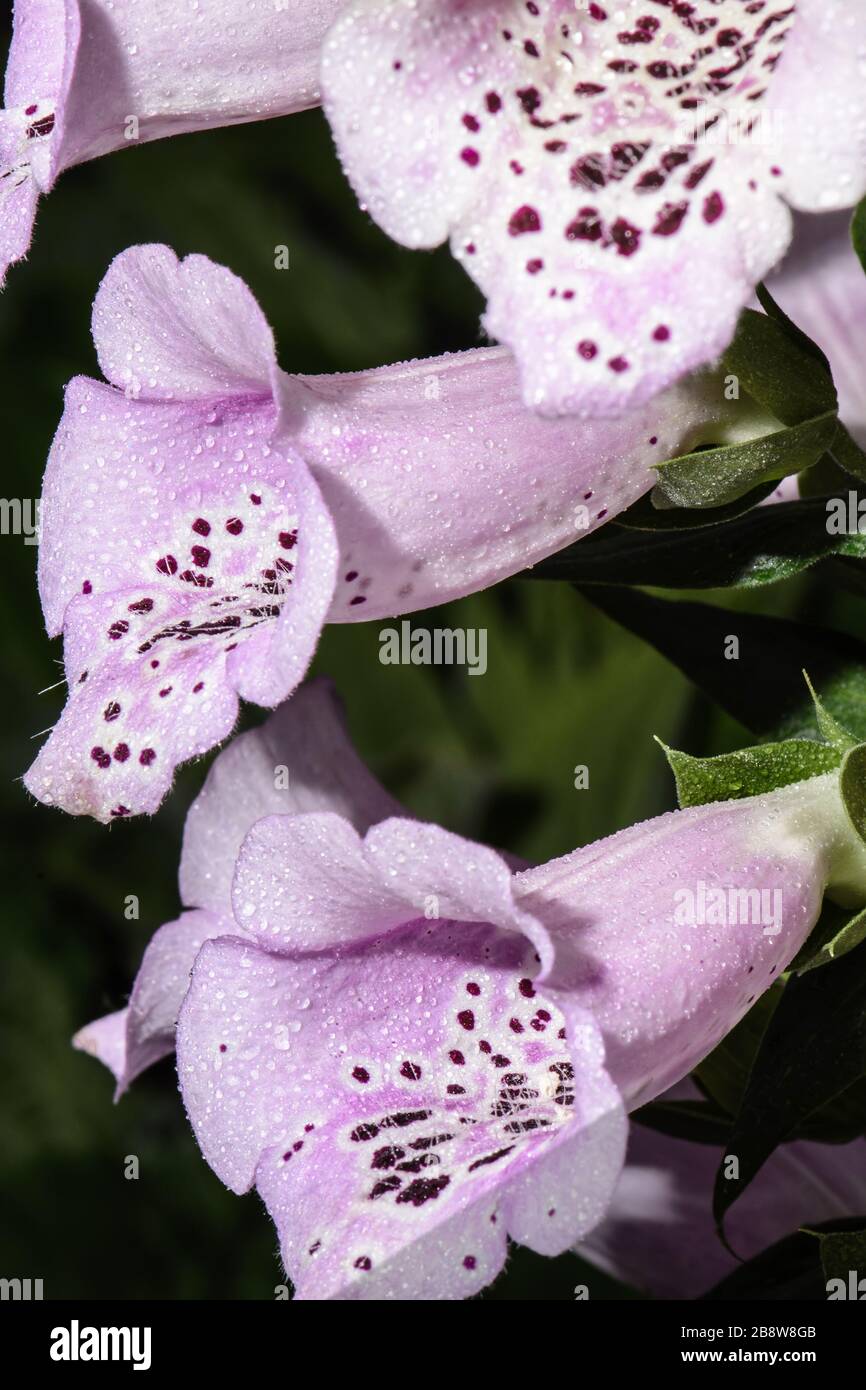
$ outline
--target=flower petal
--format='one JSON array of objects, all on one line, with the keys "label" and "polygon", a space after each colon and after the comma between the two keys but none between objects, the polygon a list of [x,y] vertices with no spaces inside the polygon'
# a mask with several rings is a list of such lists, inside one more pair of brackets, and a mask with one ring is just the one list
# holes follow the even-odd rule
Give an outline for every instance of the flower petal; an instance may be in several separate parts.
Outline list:
[{"label": "flower petal", "polygon": [[692,1069],[719,1042],[787,966],[817,921],[825,886],[862,904],[866,869],[866,851],[851,833],[834,775],[826,775],[762,796],[675,812],[631,828],[587,848],[515,876],[516,901],[549,928],[556,953],[556,969],[548,985],[595,1014],[604,1035],[610,1072],[631,1110],[662,1092]]},{"label": "flower petal", "polygon": [[131,247],[113,260],[100,285],[93,305],[92,330],[100,366],[107,379],[134,399],[167,401],[270,397],[276,362],[273,334],[259,306],[245,282],[205,256],[189,255],[181,261],[167,245],[156,244]]},{"label": "flower petal", "polygon": [[148,945],[138,971],[128,1007],[88,1025],[73,1038],[74,1046],[95,1056],[113,1071],[117,1082],[115,1100],[119,1098],[139,1075],[156,1062],[174,1051],[176,1018],[188,988],[191,969],[204,942],[233,930],[233,924],[208,912],[191,911],[159,928]]},{"label": "flower petal", "polygon": [[76,1033],[73,1039],[73,1046],[97,1058],[112,1072],[119,1084],[126,1071],[128,1009],[124,1008],[100,1018],[86,1025]]},{"label": "flower petal", "polygon": [[371,939],[419,919],[495,923],[497,927],[523,935],[537,948],[541,979],[553,963],[553,950],[546,928],[515,904],[512,888],[513,873],[503,858],[492,850],[432,825],[395,817],[372,826],[363,840],[348,821],[332,813],[295,816],[271,816],[253,826],[240,851],[233,887],[233,908],[236,921],[271,950],[292,952],[316,950]]},{"label": "flower petal", "polygon": [[[318,104],[318,70],[322,38],[343,7],[343,0],[304,0],[303,4],[263,4],[258,0],[199,0],[195,6],[178,6],[174,0],[152,0],[144,7],[135,0],[90,0],[83,8],[82,35],[61,152],[63,168],[123,147],[132,139],[145,140],[283,115]],[[138,117],[137,133],[130,137],[126,126],[131,115]]]},{"label": "flower petal", "polygon": [[618,1097],[603,1071],[601,1047],[592,1020],[580,1014],[566,1042],[564,1017],[541,1003],[524,973],[532,954],[528,943],[486,926],[442,923],[329,956],[298,959],[274,956],[228,938],[203,948],[178,1025],[178,1064],[185,1104],[205,1155],[224,1182],[237,1192],[257,1183],[280,1229],[283,1258],[300,1298],[463,1298],[491,1279],[504,1259],[508,1222],[538,1249],[564,1249],[568,1230],[589,1229],[603,1211],[620,1169],[625,1128]]},{"label": "flower petal", "polygon": [[343,8],[344,0],[304,0],[303,4],[269,5],[257,0],[201,0],[194,6],[179,6],[172,0],[86,0],[15,0],[13,36],[7,67],[4,112],[0,112],[0,286],[9,265],[27,254],[38,193],[47,192],[63,169],[108,152],[169,135],[283,115],[317,104],[319,54],[325,32]]},{"label": "flower petal", "polygon": [[10,265],[28,253],[39,194],[49,188],[57,174],[57,149],[65,119],[65,110],[80,37],[80,16],[78,0],[31,0],[28,5],[15,4],[12,40],[9,51],[5,83],[5,110],[0,111],[0,288]]},{"label": "flower petal", "polygon": [[230,917],[232,877],[242,842],[255,823],[266,817],[332,811],[362,833],[374,822],[402,812],[399,805],[374,778],[356,752],[347,732],[342,706],[330,681],[318,678],[305,684],[259,727],[236,738],[217,756],[200,793],[190,808],[185,825],[180,872],[182,901]]},{"label": "flower petal", "polygon": [[[798,210],[819,212],[852,207],[866,192],[866,95],[862,76],[866,62],[866,18],[861,5],[844,0],[796,0],[796,15],[781,59],[766,92],[768,132],[777,138],[768,148],[775,159],[772,170],[786,199]],[[784,12],[777,24],[785,24]]]},{"label": "flower petal", "polygon": [[[40,572],[43,604],[50,627],[64,626],[70,698],[65,713],[25,781],[38,798],[105,820],[115,815],[157,809],[178,762],[206,751],[230,732],[236,717],[238,695],[272,705],[287,697],[304,674],[331,599],[337,559],[333,531],[315,485],[300,461],[282,458],[267,443],[274,422],[271,408],[127,401],[116,391],[79,380],[67,392],[66,412],[46,473]],[[98,481],[109,460],[113,463],[110,488]]]},{"label": "flower petal", "polygon": [[[551,0],[464,4],[461,0],[354,0],[332,31],[322,53],[325,104],[348,176],[377,221],[404,245],[431,247],[450,235],[453,252],[488,296],[487,330],[513,349],[520,363],[525,402],[541,412],[609,416],[644,402],[688,371],[711,361],[726,347],[754,286],[783,254],[791,236],[791,216],[780,195],[809,208],[852,205],[863,188],[862,16],[839,3],[802,0],[771,13],[730,0],[684,6],[668,3],[574,6]],[[828,72],[839,74],[843,98],[830,117],[823,96]],[[784,122],[796,103],[798,118],[793,138]]]},{"label": "flower petal", "polygon": [[702,445],[724,440],[733,420],[719,382],[695,378],[616,420],[544,419],[524,407],[514,357],[500,349],[483,349],[353,374],[285,379],[283,386],[285,430],[316,476],[336,525],[341,547],[341,573],[330,621],[364,621],[441,604],[496,583],[597,529],[648,491],[656,481],[651,465]]}]

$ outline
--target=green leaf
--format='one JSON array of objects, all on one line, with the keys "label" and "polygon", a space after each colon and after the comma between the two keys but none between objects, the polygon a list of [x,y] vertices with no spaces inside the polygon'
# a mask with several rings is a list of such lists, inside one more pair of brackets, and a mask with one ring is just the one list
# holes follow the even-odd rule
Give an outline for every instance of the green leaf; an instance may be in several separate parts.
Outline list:
[{"label": "green leaf", "polygon": [[695,757],[662,745],[675,778],[680,808],[757,795],[831,771],[839,766],[842,754],[831,745],[803,739],[793,739],[777,743],[769,743],[709,758]]},{"label": "green leaf", "polygon": [[826,743],[830,744],[843,755],[857,746],[858,740],[836,720],[821,700],[815,690],[808,672],[804,671],[803,675],[814,705],[817,725],[819,732]]},{"label": "green leaf", "polygon": [[829,1143],[847,1143],[858,1137],[866,1136],[866,1076],[856,1082],[804,1120],[798,1127],[795,1137]]},{"label": "green leaf", "polygon": [[794,1232],[740,1265],[702,1296],[703,1300],[716,1301],[798,1300],[815,1301],[826,1297],[824,1276],[820,1260],[820,1244],[812,1233]]},{"label": "green leaf", "polygon": [[717,1175],[714,1197],[715,1218],[720,1222],[779,1144],[794,1135],[807,1118],[866,1076],[866,945],[859,946],[843,960],[789,980],[759,1045],[726,1152],[739,1158],[739,1180],[726,1178],[724,1159]]},{"label": "green leaf", "polygon": [[861,500],[866,505],[866,494],[852,489],[852,500],[820,498],[758,507],[722,525],[659,530],[639,529],[615,521],[552,556],[526,572],[528,578],[569,580],[587,584],[635,585],[677,589],[736,587],[749,588],[780,582],[832,556],[866,560],[866,535],[835,530],[836,512],[842,506],[856,517]]},{"label": "green leaf", "polygon": [[776,981],[755,1003],[753,1007],[700,1064],[693,1074],[693,1078],[714,1105],[729,1117],[730,1124],[739,1110],[753,1065],[769,1022],[785,988],[781,981]]},{"label": "green leaf", "polygon": [[783,1238],[739,1266],[702,1297],[707,1300],[773,1300],[824,1301],[828,1294],[827,1283],[834,1278],[842,1279],[846,1293],[849,1288],[849,1272],[853,1270],[861,1277],[866,1270],[866,1233],[862,1215],[851,1218],[829,1221],[806,1227]]},{"label": "green leaf", "polygon": [[813,344],[800,333],[791,334],[781,318],[746,309],[741,315],[733,341],[723,357],[723,368],[736,376],[749,395],[786,425],[796,425],[828,413],[836,414],[838,407],[837,393],[827,365],[816,358]]},{"label": "green leaf", "polygon": [[855,1282],[859,1282],[859,1277],[866,1274],[866,1226],[861,1225],[850,1230],[819,1234],[821,1262],[826,1280],[841,1279],[847,1292],[849,1285],[849,1274],[853,1272],[855,1276]]},{"label": "green leaf", "polygon": [[633,1112],[630,1119],[646,1127],[670,1137],[719,1147],[725,1145],[729,1137],[732,1117],[710,1102],[689,1100],[683,1101],[656,1100]]},{"label": "green leaf", "polygon": [[790,966],[790,970],[798,974],[804,974],[846,954],[866,938],[866,909],[854,912],[825,900],[821,915],[817,924]]},{"label": "green leaf", "polygon": [[[653,493],[646,494],[623,513],[619,514],[609,525],[623,527],[628,529],[652,531],[682,529],[707,529],[735,519],[751,510],[772,494],[777,485],[775,480],[763,484],[726,505],[709,509],[705,512],[696,509],[667,506],[657,507],[653,501]],[[816,465],[801,476],[812,477],[820,465]],[[845,478],[844,487],[850,486],[849,481]]]},{"label": "green leaf", "polygon": [[744,443],[700,451],[672,459],[657,465],[657,493],[675,507],[712,508],[729,504],[747,495],[760,485],[812,468],[832,444],[837,432],[837,417],[833,409],[816,417]]},{"label": "green leaf", "polygon": [[866,843],[866,744],[860,744],[846,754],[842,763],[840,775],[840,790],[848,817],[861,839]]},{"label": "green leaf", "polygon": [[851,234],[854,249],[866,271],[866,198],[864,198],[856,208],[852,219]]},{"label": "green leaf", "polygon": [[[687,601],[673,601],[629,589],[589,585],[579,591],[605,614],[652,645],[754,735],[771,740],[814,736],[815,708],[801,672],[805,669],[821,694],[823,708],[857,739],[866,741],[866,644],[846,634],[778,618]],[[740,661],[725,659],[725,644],[730,635],[739,637]],[[743,666],[748,668],[748,679],[743,678]]]},{"label": "green leaf", "polygon": [[866,452],[858,445],[844,425],[839,422],[836,434],[829,451],[832,460],[849,474],[860,480],[866,479]]},{"label": "green leaf", "polygon": [[767,315],[777,323],[782,326],[790,339],[814,359],[823,369],[826,374],[832,378],[832,369],[829,360],[819,345],[810,338],[785,312],[775,300],[765,284],[761,283],[756,287],[756,297]]}]

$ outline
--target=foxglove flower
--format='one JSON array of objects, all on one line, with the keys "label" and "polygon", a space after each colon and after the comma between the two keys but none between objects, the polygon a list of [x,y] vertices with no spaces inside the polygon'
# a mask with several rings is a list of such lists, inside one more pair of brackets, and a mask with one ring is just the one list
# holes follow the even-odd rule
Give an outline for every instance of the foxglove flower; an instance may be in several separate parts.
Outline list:
[{"label": "foxglove flower", "polygon": [[324,101],[348,176],[371,214],[392,237],[410,247],[431,247],[449,238],[454,253],[489,298],[484,327],[517,354],[526,403],[539,411],[609,415],[640,402],[724,350],[754,286],[783,255],[791,237],[791,207],[811,212],[850,207],[866,190],[866,99],[862,77],[866,45],[864,0],[692,0],[627,0],[582,4],[560,0],[353,0],[325,42],[322,76]]},{"label": "foxglove flower", "polygon": [[0,114],[0,285],[10,264],[22,258],[29,248],[37,202],[65,169],[138,141],[287,114],[318,103],[318,62],[323,35],[342,8],[342,0],[201,0],[194,5],[165,0],[15,0],[13,37],[6,72],[5,109]]},{"label": "foxglove flower", "polygon": [[[604,1222],[594,1230],[577,1252],[619,1279],[657,1297],[671,1299],[698,1298],[738,1268],[738,1262],[720,1240],[712,1215],[712,1193],[722,1151],[712,1146],[669,1137],[638,1123],[631,1127],[626,1165]],[[860,1138],[841,1146],[801,1140],[784,1144],[773,1153],[726,1218],[726,1238],[740,1260],[747,1260],[804,1225],[859,1216],[866,1212],[866,1140]],[[685,1082],[664,1099],[700,1098],[696,1087]]]},{"label": "foxglove flower", "polygon": [[[345,758],[342,737],[333,744],[345,777],[333,811],[321,783],[306,792],[307,814],[265,814],[244,838],[234,871],[231,924],[226,904],[227,869],[245,826],[273,804],[273,762],[295,744],[291,705],[219,756],[187,831],[185,900],[198,903],[215,891],[213,929],[196,957],[196,942],[183,942],[165,974],[153,945],[145,958],[127,1019],[114,1015],[84,1030],[77,1041],[112,1067],[123,1085],[138,1067],[123,1059],[138,996],[160,996],[163,1022],[179,1009],[178,1066],[186,1108],[207,1161],[233,1191],[257,1185],[280,1230],[283,1259],[301,1298],[450,1298],[470,1296],[501,1268],[506,1232],[546,1254],[562,1251],[575,1227],[588,1233],[606,1208],[622,1160],[621,1100],[633,1109],[681,1078],[701,1060],[787,965],[816,920],[825,886],[862,898],[866,892],[866,856],[847,821],[834,777],[823,777],[750,800],[671,813],[536,869],[515,872],[494,852],[398,814],[364,828],[380,804],[366,782],[365,815],[348,817],[358,764]],[[778,931],[754,922],[677,921],[677,891],[699,879],[728,892],[778,894]],[[317,685],[301,692],[303,720],[311,719],[326,691]],[[171,1047],[169,1026],[162,1028],[161,1050]]]},{"label": "foxglove flower", "polygon": [[76,377],[67,388],[65,410],[48,462],[43,491],[40,590],[49,633],[63,632],[69,697],[65,712],[24,780],[38,799],[102,820],[157,809],[177,764],[214,746],[232,730],[240,697],[271,707],[287,697],[304,674],[324,621],[354,621],[416,610],[484,588],[593,530],[653,486],[650,464],[724,431],[725,402],[709,380],[676,387],[659,402],[609,425],[540,420],[522,407],[511,357],[501,351],[478,351],[343,377],[289,377],[278,369],[270,330],[246,285],[202,256],[178,260],[166,246],[136,247],[115,258],[95,299],[92,330],[107,384]]}]

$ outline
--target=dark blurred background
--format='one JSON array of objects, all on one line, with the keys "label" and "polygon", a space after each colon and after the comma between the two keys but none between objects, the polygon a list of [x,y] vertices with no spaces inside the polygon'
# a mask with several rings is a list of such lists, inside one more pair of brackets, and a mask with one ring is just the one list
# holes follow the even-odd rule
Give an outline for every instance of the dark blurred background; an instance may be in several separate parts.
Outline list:
[{"label": "dark blurred background", "polygon": [[[185,769],[158,816],[104,827],[35,805],[18,781],[63,704],[64,689],[37,694],[60,679],[61,646],[44,635],[35,582],[36,549],[12,535],[0,538],[0,584],[4,711],[0,732],[0,814],[2,818],[0,1148],[0,1276],[43,1278],[45,1298],[269,1299],[281,1278],[273,1229],[257,1198],[228,1194],[203,1162],[187,1125],[169,1061],[151,1071],[116,1108],[109,1073],[69,1045],[81,1024],[123,1005],[142,950],[154,929],[178,912],[177,865],[185,812],[204,778],[210,760]],[[0,304],[0,400],[6,497],[36,498],[67,380],[77,372],[99,376],[89,330],[91,301],[112,256],[136,242],[165,241],[182,255],[195,250],[229,266],[249,283],[276,332],[282,367],[303,372],[350,370],[477,345],[480,297],[447,253],[413,254],[394,246],[359,210],[340,170],[322,114],[312,113],[140,146],[68,172],[41,205],[31,257],[11,271]],[[515,580],[418,621],[488,628],[488,674],[480,680],[447,668],[382,667],[378,660],[380,624],[328,627],[314,666],[341,689],[356,744],[375,772],[413,812],[533,859],[548,858],[674,806],[672,782],[652,735],[697,754],[720,751],[748,741],[745,732],[717,714],[662,657],[608,621],[565,585]],[[628,1297],[630,1293],[568,1256],[550,1262],[520,1251],[486,1298],[570,1300],[576,1283],[588,1283],[593,1297]],[[764,611],[823,613],[828,602],[820,580],[808,578],[761,595]],[[575,765],[590,766],[590,789],[574,790]],[[290,248],[291,270],[274,270],[274,247]],[[124,898],[140,897],[140,921],[124,920]],[[124,1157],[139,1156],[140,1180],[124,1179]]]}]

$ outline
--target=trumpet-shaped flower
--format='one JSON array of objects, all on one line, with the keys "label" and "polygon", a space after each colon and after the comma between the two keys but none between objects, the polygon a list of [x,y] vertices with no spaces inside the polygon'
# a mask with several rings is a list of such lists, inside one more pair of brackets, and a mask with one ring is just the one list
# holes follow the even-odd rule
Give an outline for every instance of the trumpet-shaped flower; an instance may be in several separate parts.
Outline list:
[{"label": "trumpet-shaped flower", "polygon": [[305,672],[324,621],[355,621],[419,609],[486,587],[600,526],[652,486],[651,464],[714,434],[726,410],[720,393],[704,380],[676,388],[654,405],[613,422],[581,427],[568,420],[544,421],[521,405],[512,359],[501,351],[479,351],[341,377],[289,377],[277,367],[272,332],[244,283],[200,255],[179,262],[166,246],[133,247],[114,260],[95,298],[92,331],[107,384],[76,377],[67,388],[65,410],[49,458],[43,489],[40,590],[49,633],[63,632],[69,697],[65,712],[24,780],[35,797],[75,813],[109,819],[156,809],[169,788],[175,765],[212,747],[231,732],[241,698],[273,707],[290,694]]},{"label": "trumpet-shaped flower", "polygon": [[166,0],[15,0],[13,37],[6,71],[5,110],[0,111],[0,285],[10,264],[22,258],[29,248],[37,202],[65,169],[139,141],[287,114],[318,103],[318,66],[322,38],[342,8],[342,0],[201,0],[195,4]]},{"label": "trumpet-shaped flower", "polygon": [[[84,1030],[77,1040],[126,1079],[138,1068],[122,1058],[143,979],[161,998],[164,1018],[179,1012],[178,1067],[185,1104],[205,1158],[228,1186],[239,1193],[256,1184],[278,1226],[285,1265],[301,1298],[461,1298],[493,1279],[504,1259],[506,1233],[546,1254],[558,1253],[591,1230],[607,1208],[622,1160],[622,1112],[659,1094],[699,1063],[789,962],[817,919],[824,888],[861,900],[866,893],[866,855],[844,812],[835,778],[829,775],[744,801],[671,813],[536,869],[515,871],[493,851],[399,814],[368,824],[382,803],[364,779],[364,815],[352,790],[359,764],[343,760],[343,738],[333,744],[344,776],[333,806],[316,750],[318,778],[305,773],[303,813],[271,814],[274,758],[295,745],[292,705],[220,756],[190,821],[184,850],[186,899],[199,902],[214,891],[214,928],[197,955],[190,939],[163,976],[158,953],[149,948],[126,1021],[116,1015]],[[739,901],[773,902],[772,920],[748,913],[681,915],[680,894],[694,880]],[[300,717],[309,725],[326,693],[316,685],[301,693]],[[235,860],[231,922],[226,905],[227,867]]]},{"label": "trumpet-shaped flower", "polygon": [[610,415],[648,398],[686,372],[713,359],[726,347],[756,283],[783,256],[791,237],[791,207],[812,212],[851,206],[866,190],[866,100],[861,72],[866,50],[866,10],[861,0],[692,0],[626,0],[578,5],[560,0],[353,0],[325,42],[323,96],[347,174],[374,218],[400,243],[425,248],[449,239],[454,253],[489,298],[484,327],[518,356],[526,402],[539,411]]}]

